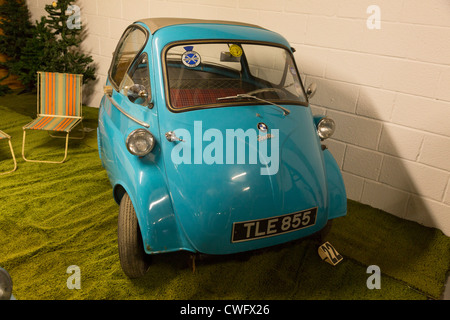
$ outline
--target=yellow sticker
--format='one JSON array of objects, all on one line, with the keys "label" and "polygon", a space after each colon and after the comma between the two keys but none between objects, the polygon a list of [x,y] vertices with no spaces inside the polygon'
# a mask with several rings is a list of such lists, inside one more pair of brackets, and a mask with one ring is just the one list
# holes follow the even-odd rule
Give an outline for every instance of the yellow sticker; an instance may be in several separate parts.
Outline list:
[{"label": "yellow sticker", "polygon": [[230,46],[229,50],[232,56],[236,57],[240,57],[243,53],[242,48],[239,46],[234,44]]}]

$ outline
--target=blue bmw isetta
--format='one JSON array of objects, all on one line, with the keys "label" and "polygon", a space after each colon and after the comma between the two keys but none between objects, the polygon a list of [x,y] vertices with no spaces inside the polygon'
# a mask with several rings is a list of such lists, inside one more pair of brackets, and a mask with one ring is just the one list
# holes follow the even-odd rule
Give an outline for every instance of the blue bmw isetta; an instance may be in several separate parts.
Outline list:
[{"label": "blue bmw isetta", "polygon": [[313,116],[308,100],[315,90],[314,85],[305,90],[290,46],[286,39],[276,33],[258,26],[238,22],[169,18],[153,18],[135,22],[126,29],[114,53],[99,111],[98,140],[99,155],[113,188],[114,199],[119,204],[118,235],[119,256],[123,272],[132,279],[146,274],[149,264],[148,257],[152,254],[181,251],[211,255],[223,255],[259,249],[299,239],[322,231],[331,219],[344,216],[347,210],[345,189],[339,167],[323,141],[331,136],[335,129],[334,120],[323,116]]}]

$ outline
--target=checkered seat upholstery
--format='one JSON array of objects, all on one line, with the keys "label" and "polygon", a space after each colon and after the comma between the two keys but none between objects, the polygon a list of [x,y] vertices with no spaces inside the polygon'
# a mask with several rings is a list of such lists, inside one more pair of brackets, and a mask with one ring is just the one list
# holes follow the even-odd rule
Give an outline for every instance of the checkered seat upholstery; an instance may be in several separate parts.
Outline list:
[{"label": "checkered seat upholstery", "polygon": [[217,98],[222,97],[230,96],[234,96],[238,94],[242,94],[246,92],[244,89],[236,88],[221,88],[217,89],[171,89],[170,92],[171,103],[174,108],[181,108],[194,106],[201,105],[206,105],[213,104],[217,103]]}]

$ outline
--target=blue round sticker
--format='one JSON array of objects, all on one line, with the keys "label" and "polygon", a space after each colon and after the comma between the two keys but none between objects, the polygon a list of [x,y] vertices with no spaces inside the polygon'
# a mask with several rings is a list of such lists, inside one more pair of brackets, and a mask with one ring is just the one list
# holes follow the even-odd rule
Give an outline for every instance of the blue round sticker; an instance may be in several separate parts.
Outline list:
[{"label": "blue round sticker", "polygon": [[196,67],[201,63],[201,59],[200,55],[197,52],[193,51],[186,51],[182,56],[182,62],[185,66],[190,67]]}]

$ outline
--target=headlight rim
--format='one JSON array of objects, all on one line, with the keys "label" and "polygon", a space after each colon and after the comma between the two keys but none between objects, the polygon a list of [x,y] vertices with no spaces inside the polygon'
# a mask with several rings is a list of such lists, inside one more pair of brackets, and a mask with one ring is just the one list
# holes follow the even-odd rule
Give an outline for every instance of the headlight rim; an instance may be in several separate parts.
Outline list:
[{"label": "headlight rim", "polygon": [[[125,143],[128,151],[132,154],[139,157],[143,157],[147,155],[151,152],[152,152],[154,148],[156,143],[155,138],[151,132],[150,131],[143,128],[139,128],[134,130],[127,136]],[[146,150],[142,152],[137,152],[131,148],[130,147],[131,140],[135,135],[140,133],[143,133],[150,136],[151,140],[150,147]]]},{"label": "headlight rim", "polygon": [[[319,137],[321,140],[325,140],[333,136],[335,132],[336,127],[336,123],[335,122],[332,118],[328,117],[324,117],[318,122],[317,127],[317,133]],[[321,131],[321,127],[324,126],[325,122],[329,122],[332,124],[331,133],[327,134],[328,135],[323,135],[323,132]]]}]

